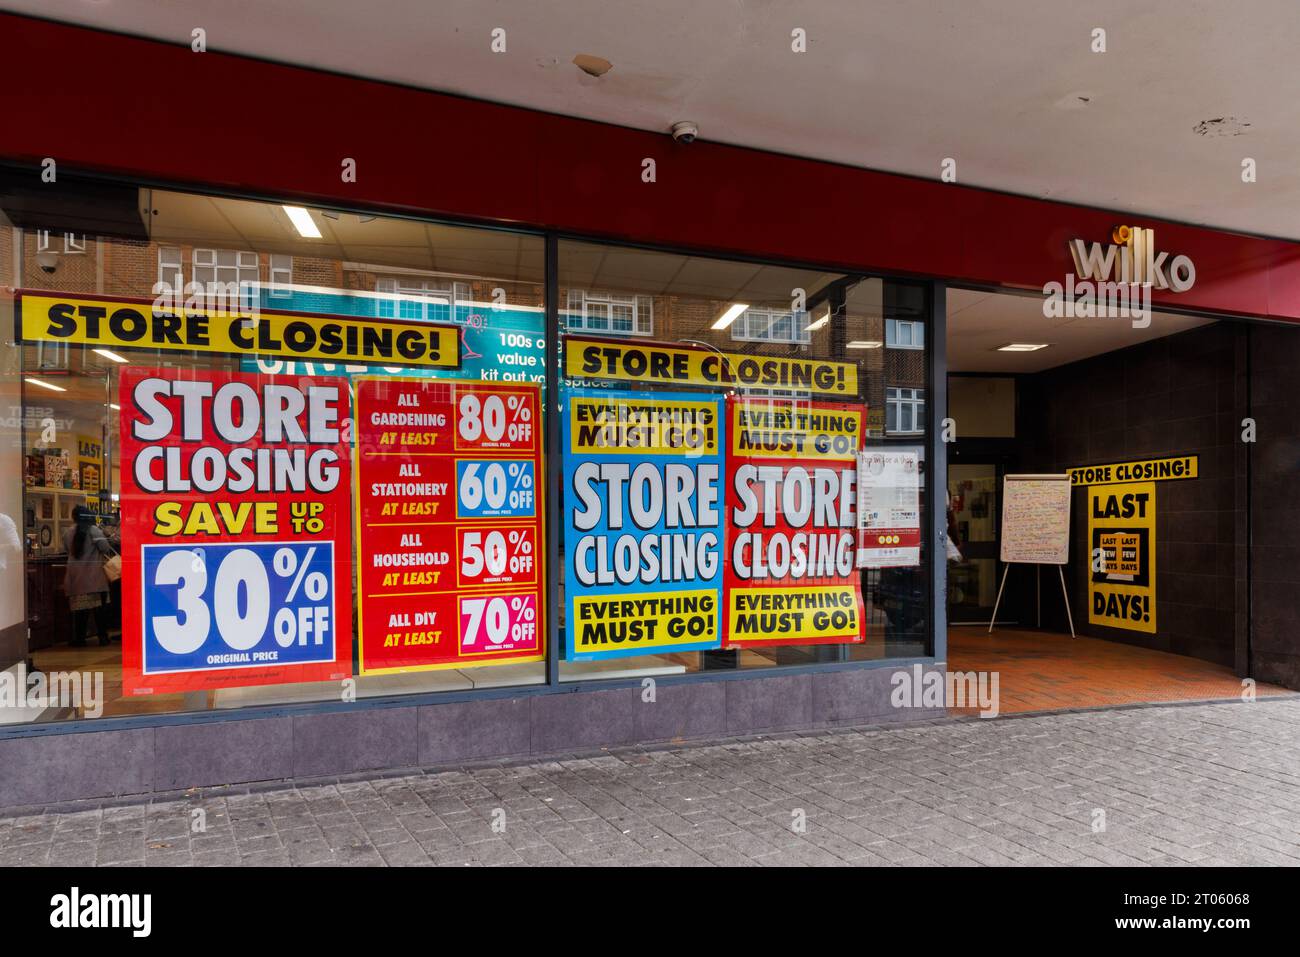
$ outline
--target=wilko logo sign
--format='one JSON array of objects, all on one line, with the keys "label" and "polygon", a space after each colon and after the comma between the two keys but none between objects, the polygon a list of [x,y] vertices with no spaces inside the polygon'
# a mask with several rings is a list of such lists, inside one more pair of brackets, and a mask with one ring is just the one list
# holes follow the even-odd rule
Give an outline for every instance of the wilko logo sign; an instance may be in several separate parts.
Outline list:
[{"label": "wilko logo sign", "polygon": [[1150,284],[1157,289],[1168,289],[1180,293],[1190,290],[1195,283],[1196,273],[1194,264],[1188,256],[1180,254],[1171,258],[1169,253],[1156,251],[1153,229],[1121,225],[1112,230],[1112,244],[1089,243],[1081,239],[1070,240],[1069,246],[1077,275],[1082,278],[1099,282],[1117,282],[1129,284]]}]

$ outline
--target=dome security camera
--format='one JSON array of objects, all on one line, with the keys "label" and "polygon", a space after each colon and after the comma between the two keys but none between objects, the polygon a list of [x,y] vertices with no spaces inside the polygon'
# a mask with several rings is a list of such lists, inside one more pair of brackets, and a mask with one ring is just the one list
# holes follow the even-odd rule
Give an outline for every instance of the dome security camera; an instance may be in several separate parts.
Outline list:
[{"label": "dome security camera", "polygon": [[680,121],[673,124],[671,128],[671,135],[676,142],[687,145],[695,141],[698,135],[698,128],[695,123],[688,121]]},{"label": "dome security camera", "polygon": [[41,270],[47,274],[52,274],[56,271],[58,264],[58,257],[56,253],[48,251],[41,251],[36,254],[35,259],[37,264]]}]

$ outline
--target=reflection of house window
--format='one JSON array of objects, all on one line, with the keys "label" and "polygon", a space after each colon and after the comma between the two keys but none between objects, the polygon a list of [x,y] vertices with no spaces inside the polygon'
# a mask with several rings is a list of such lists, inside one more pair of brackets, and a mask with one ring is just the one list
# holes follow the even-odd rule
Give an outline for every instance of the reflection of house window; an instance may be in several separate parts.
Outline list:
[{"label": "reflection of house window", "polygon": [[891,433],[917,433],[924,431],[924,390],[915,388],[886,387],[886,432]]},{"label": "reflection of house window", "polygon": [[286,298],[292,296],[291,286],[293,281],[292,274],[292,256],[273,254],[269,258],[269,277],[270,283],[269,296],[279,298]]},{"label": "reflection of house window", "polygon": [[888,319],[886,323],[886,344],[887,348],[910,349],[924,349],[924,325],[921,321]]},{"label": "reflection of house window", "polygon": [[653,302],[650,296],[613,294],[570,289],[568,295],[568,308],[566,314],[566,326],[569,331],[582,331],[631,335],[651,335],[653,331]]},{"label": "reflection of house window", "polygon": [[158,281],[175,289],[183,287],[184,283],[182,279],[182,254],[180,248],[163,246],[158,249],[159,260]]},{"label": "reflection of house window", "polygon": [[[409,277],[378,278],[375,291],[401,297],[397,299],[381,299],[378,304],[379,317],[424,320],[440,319],[446,321],[454,317],[451,308],[456,302],[467,302],[472,299],[469,284]],[[430,306],[442,307],[431,311]]]},{"label": "reflection of house window", "polygon": [[787,391],[756,387],[741,387],[736,390],[745,398],[762,399],[766,398],[784,400],[788,403],[793,402],[797,404],[809,402],[812,398],[812,393],[805,391]]},{"label": "reflection of house window", "polygon": [[206,288],[210,283],[229,284],[248,284],[255,287],[259,281],[258,258],[257,253],[245,251],[195,248],[192,252],[191,258],[193,274],[193,281],[201,284]]},{"label": "reflection of house window", "polygon": [[732,339],[738,341],[767,342],[801,344],[810,342],[811,334],[807,328],[807,312],[783,312],[750,307],[735,320],[731,327]]}]

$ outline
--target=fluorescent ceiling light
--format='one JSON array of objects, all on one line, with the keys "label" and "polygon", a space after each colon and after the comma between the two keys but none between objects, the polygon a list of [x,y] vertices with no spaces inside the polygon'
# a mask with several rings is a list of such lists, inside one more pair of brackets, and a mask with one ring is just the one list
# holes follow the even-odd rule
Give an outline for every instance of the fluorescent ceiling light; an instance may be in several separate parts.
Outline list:
[{"label": "fluorescent ceiling light", "polygon": [[120,363],[124,363],[128,360],[107,349],[96,348],[91,350],[97,354],[112,361]]},{"label": "fluorescent ceiling light", "polygon": [[55,385],[36,378],[27,377],[23,380],[30,384],[53,391],[60,392],[67,392],[66,388]]},{"label": "fluorescent ceiling light", "polygon": [[734,303],[714,322],[711,328],[714,330],[724,330],[730,326],[735,320],[740,315],[749,308],[749,304],[738,303]]},{"label": "fluorescent ceiling light", "polygon": [[878,340],[857,340],[846,343],[846,349],[875,349],[882,347],[882,342]]},{"label": "fluorescent ceiling light", "polygon": [[284,205],[282,207],[297,230],[303,238],[323,238],[311,215],[305,207]]},{"label": "fluorescent ceiling light", "polygon": [[120,412],[120,405],[116,404],[110,403],[109,407],[113,410],[119,410]]},{"label": "fluorescent ceiling light", "polygon": [[1032,352],[1047,348],[1049,344],[1043,343],[1039,344],[1027,343],[1011,343],[998,348],[996,351],[1013,352]]}]

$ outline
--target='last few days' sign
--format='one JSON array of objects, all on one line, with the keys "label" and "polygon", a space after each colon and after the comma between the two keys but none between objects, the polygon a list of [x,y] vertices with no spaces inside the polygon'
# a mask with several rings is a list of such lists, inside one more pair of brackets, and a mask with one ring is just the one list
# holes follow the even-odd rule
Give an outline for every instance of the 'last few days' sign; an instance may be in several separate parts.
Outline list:
[{"label": "'last few days' sign", "polygon": [[1156,633],[1156,544],[1155,519],[1156,485],[1152,482],[1098,486],[1089,489],[1089,533],[1091,557],[1089,624],[1150,633]]}]

